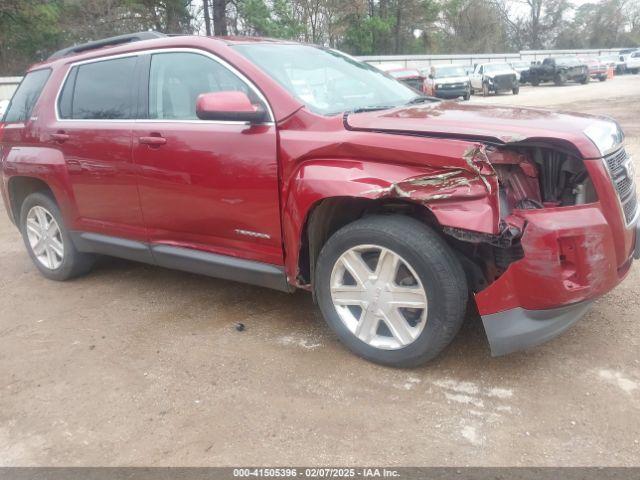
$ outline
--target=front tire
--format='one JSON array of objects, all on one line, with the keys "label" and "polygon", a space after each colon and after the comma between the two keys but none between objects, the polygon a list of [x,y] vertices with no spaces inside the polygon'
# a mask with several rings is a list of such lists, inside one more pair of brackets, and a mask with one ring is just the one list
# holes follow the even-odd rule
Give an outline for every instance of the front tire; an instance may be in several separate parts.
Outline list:
[{"label": "front tire", "polygon": [[484,82],[482,86],[482,94],[485,98],[486,97],[490,95],[490,89],[488,83]]},{"label": "front tire", "polygon": [[584,85],[589,83],[590,81],[590,77],[591,76],[587,75],[581,79],[580,83]]},{"label": "front tire", "polygon": [[383,215],[364,218],[345,226],[333,235],[324,246],[318,259],[314,279],[314,291],[324,318],[343,343],[356,354],[376,363],[398,367],[409,367],[421,364],[437,356],[452,340],[462,324],[468,296],[465,274],[453,251],[433,230],[415,219],[399,215]]},{"label": "front tire", "polygon": [[519,93],[519,85],[518,87],[514,87],[512,90],[512,94],[514,95],[518,95]]},{"label": "front tire", "polygon": [[95,256],[77,251],[66,228],[60,211],[56,203],[48,194],[37,192],[26,197],[21,207],[19,227],[27,250],[32,260],[42,275],[51,280],[62,281],[81,275],[89,271],[94,261]]}]

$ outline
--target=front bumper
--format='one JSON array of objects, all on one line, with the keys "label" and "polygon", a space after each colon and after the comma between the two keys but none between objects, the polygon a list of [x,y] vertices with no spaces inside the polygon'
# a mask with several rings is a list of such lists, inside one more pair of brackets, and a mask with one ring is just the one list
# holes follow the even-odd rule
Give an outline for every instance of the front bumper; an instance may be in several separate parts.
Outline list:
[{"label": "front bumper", "polygon": [[586,301],[575,304],[548,310],[527,310],[519,307],[499,313],[481,316],[493,356],[500,356],[541,344],[557,336],[566,330],[586,313],[593,301]]},{"label": "front bumper", "polygon": [[469,88],[465,87],[460,87],[462,88],[444,89],[435,90],[435,96],[439,98],[447,99],[451,99],[466,96],[470,94]]},{"label": "front bumper", "polygon": [[628,274],[634,257],[640,258],[640,223],[628,230],[628,241],[625,245],[624,260],[617,261],[614,234],[597,203],[567,208],[532,210],[521,213],[527,225],[521,240],[524,256],[510,265],[506,272],[489,286],[474,295],[487,334],[493,355],[501,355],[542,343],[564,331],[584,314],[592,301],[616,287]]}]

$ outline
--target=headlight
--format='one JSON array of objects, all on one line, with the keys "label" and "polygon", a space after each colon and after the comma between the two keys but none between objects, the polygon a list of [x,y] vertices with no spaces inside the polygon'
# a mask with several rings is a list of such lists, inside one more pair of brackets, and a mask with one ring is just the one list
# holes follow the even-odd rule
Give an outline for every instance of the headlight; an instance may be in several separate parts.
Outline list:
[{"label": "headlight", "polygon": [[584,130],[584,134],[593,142],[603,156],[616,149],[624,140],[624,135],[618,124],[613,121],[601,121],[591,125]]}]

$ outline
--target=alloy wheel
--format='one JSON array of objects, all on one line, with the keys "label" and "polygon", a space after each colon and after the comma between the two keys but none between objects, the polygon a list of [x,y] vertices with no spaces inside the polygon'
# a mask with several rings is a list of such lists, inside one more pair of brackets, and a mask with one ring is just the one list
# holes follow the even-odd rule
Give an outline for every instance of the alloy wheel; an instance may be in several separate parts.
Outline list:
[{"label": "alloy wheel", "polygon": [[61,266],[64,259],[64,244],[60,228],[57,222],[51,213],[42,206],[36,205],[29,210],[26,219],[26,232],[30,247],[38,262],[48,269],[55,270]]},{"label": "alloy wheel", "polygon": [[428,302],[425,290],[417,274],[408,262],[395,252],[385,247],[374,245],[360,245],[351,248],[343,253],[336,262],[332,270],[330,289],[332,302],[341,320],[349,331],[364,343],[376,348],[388,350],[400,349],[414,342],[423,331],[426,323]]}]

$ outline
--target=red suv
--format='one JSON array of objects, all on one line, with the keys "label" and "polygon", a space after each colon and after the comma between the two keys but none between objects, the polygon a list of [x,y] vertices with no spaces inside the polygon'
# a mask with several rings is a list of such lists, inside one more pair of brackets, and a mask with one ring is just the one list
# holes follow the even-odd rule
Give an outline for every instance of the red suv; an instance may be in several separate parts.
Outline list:
[{"label": "red suv", "polygon": [[311,291],[329,325],[350,349],[368,359],[393,366],[414,366],[435,356],[455,337],[468,307],[481,315],[493,354],[502,354],[543,342],[567,328],[585,312],[593,300],[615,287],[627,274],[640,249],[636,241],[638,213],[632,163],[623,146],[623,134],[615,122],[601,117],[437,101],[421,94],[373,68],[335,50],[283,41],[249,38],[168,37],[147,33],[112,38],[63,50],[29,70],[9,106],[1,134],[2,195],[9,215],[21,231],[28,253],[44,276],[62,281],[87,272],[96,254],[110,255],[291,292],[298,288]]}]

